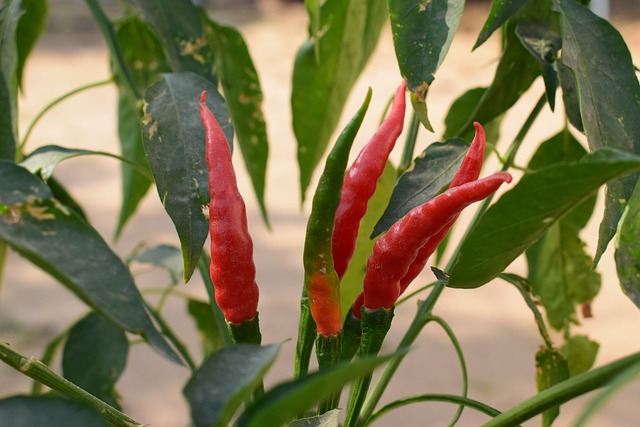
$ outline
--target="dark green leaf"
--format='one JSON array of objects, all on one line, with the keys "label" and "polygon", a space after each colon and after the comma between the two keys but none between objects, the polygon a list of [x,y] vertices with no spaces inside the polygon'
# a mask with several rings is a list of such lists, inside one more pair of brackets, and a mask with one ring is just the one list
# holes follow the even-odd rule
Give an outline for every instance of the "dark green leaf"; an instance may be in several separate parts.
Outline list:
[{"label": "dark green leaf", "polygon": [[404,216],[413,208],[426,202],[435,196],[451,181],[463,159],[469,145],[460,139],[452,139],[447,141],[433,143],[415,159],[412,167],[400,177],[394,189],[388,206],[373,230],[372,236],[377,236],[390,228],[396,221]]},{"label": "dark green leaf", "polygon": [[321,415],[299,419],[292,422],[287,425],[287,427],[339,427],[339,418],[340,410],[335,409],[327,412]]},{"label": "dark green leaf", "polygon": [[[275,360],[280,349],[280,345],[270,345],[262,347],[248,344],[238,344],[233,346],[225,347],[210,355],[193,375],[185,387],[183,392],[190,405],[192,418],[196,427],[227,426],[236,411],[243,402],[261,382],[263,377]],[[268,425],[281,425],[274,421]]]},{"label": "dark green leaf", "polygon": [[427,92],[435,77],[436,72],[442,63],[448,51],[461,19],[465,0],[434,0],[426,2],[422,0],[403,1],[399,0],[389,0],[389,11],[395,50],[401,74],[407,82],[407,86],[411,94],[411,100],[417,116],[427,129],[432,130],[427,117],[426,97]]},{"label": "dark green leaf", "polygon": [[171,282],[175,285],[182,276],[182,255],[180,249],[172,246],[162,244],[147,249],[140,253],[137,253],[128,260],[130,262],[134,262],[150,264],[163,269],[167,271],[171,278]]},{"label": "dark green leaf", "polygon": [[562,96],[565,109],[565,113],[571,124],[580,132],[584,133],[584,129],[580,109],[580,102],[576,79],[571,69],[564,65],[562,58],[559,58],[557,62],[558,70],[558,76],[562,91]]},{"label": "dark green leaf", "polygon": [[111,426],[97,411],[81,404],[58,397],[42,397],[16,396],[0,400],[0,420],[10,420],[10,427],[33,427],[37,426],[58,427],[80,426],[85,427],[107,427]]},{"label": "dark green leaf", "polygon": [[238,427],[257,427],[269,425],[282,425],[293,419],[299,414],[310,408],[315,404],[340,390],[348,383],[373,371],[377,366],[390,360],[393,356],[361,359],[348,363],[343,363],[316,373],[310,374],[297,380],[281,384],[270,390],[243,414],[238,421]]},{"label": "dark green leaf", "polygon": [[511,18],[528,0],[492,0],[488,17],[479,35],[473,48],[474,50],[485,42],[495,30],[503,26],[507,20]]},{"label": "dark green leaf", "polygon": [[119,409],[117,392],[115,390],[115,385],[125,368],[128,354],[129,345],[125,333],[99,314],[92,312],[73,326],[70,331],[64,347],[62,363],[63,376],[90,393],[112,406]]},{"label": "dark green leaf", "polygon": [[[563,29],[563,46],[562,57],[564,64],[573,70],[577,83],[582,119],[591,151],[606,147],[632,153],[640,153],[640,86],[634,70],[630,53],[624,41],[616,29],[607,21],[597,16],[587,8],[572,0],[555,0],[555,5],[562,15]],[[639,175],[635,174],[608,184],[605,203],[605,215],[600,227],[598,246],[595,258],[597,262],[615,233],[626,203],[630,198]]]},{"label": "dark green leaf", "polygon": [[177,231],[181,244],[184,262],[184,281],[188,281],[196,266],[208,233],[208,220],[204,217],[203,209],[209,202],[207,169],[205,159],[205,135],[199,112],[199,98],[202,91],[207,90],[207,103],[224,130],[231,147],[233,139],[233,133],[224,102],[211,82],[192,73],[180,73],[164,74],[161,80],[149,88],[145,95],[144,142],[147,155],[157,186],[159,196]]},{"label": "dark green leaf", "polygon": [[217,319],[213,313],[209,303],[193,299],[188,299],[188,312],[195,322],[200,338],[200,342],[203,353],[205,357],[222,347],[225,346],[225,342],[219,331],[223,328],[227,328],[226,324],[216,326]]},{"label": "dark green leaf", "polygon": [[627,206],[620,229],[615,254],[617,273],[623,291],[634,304],[640,309],[640,239],[637,237],[640,236],[640,185],[638,185],[632,195]]},{"label": "dark green leaf", "polygon": [[22,5],[25,11],[24,15],[20,19],[17,30],[19,37],[16,41],[18,54],[17,75],[18,83],[24,92],[22,79],[25,62],[31,51],[42,34],[45,28],[48,12],[48,0],[22,0]]},{"label": "dark green leaf", "polygon": [[144,18],[155,30],[167,51],[173,72],[192,72],[209,81],[212,86],[216,86],[217,80],[214,69],[214,52],[207,43],[203,29],[199,12],[193,1],[175,0],[134,0],[141,10]]},{"label": "dark green leaf", "polygon": [[216,68],[223,90],[236,135],[264,220],[268,225],[268,217],[264,197],[267,162],[269,150],[265,119],[262,111],[263,95],[258,75],[247,47],[241,34],[235,28],[220,25],[210,20],[205,21],[208,39],[215,48],[216,52]]},{"label": "dark green leaf", "polygon": [[[557,350],[543,346],[536,355],[536,384],[539,392],[570,378],[568,363]],[[543,413],[542,423],[543,427],[549,427],[557,417],[560,411],[559,406],[547,409]]]},{"label": "dark green leaf", "polygon": [[604,149],[584,157],[581,162],[576,163],[553,165],[524,175],[515,187],[503,195],[497,203],[490,208],[462,244],[459,258],[451,270],[449,286],[459,288],[473,288],[483,285],[498,275],[529,246],[542,236],[544,232],[575,206],[593,196],[600,186],[610,180],[630,172],[640,169],[640,158],[613,150]]},{"label": "dark green leaf", "polygon": [[560,351],[568,363],[569,372],[572,377],[587,371],[593,367],[599,348],[599,343],[592,341],[586,336],[582,335],[576,335],[567,339],[560,349]]},{"label": "dark green leaf", "polygon": [[555,95],[557,87],[556,63],[558,52],[561,46],[561,38],[559,33],[555,31],[542,21],[532,20],[524,20],[519,23],[516,29],[516,34],[526,48],[540,64],[545,85],[547,99],[553,112],[555,105]]},{"label": "dark green leaf", "polygon": [[6,206],[6,212],[0,216],[0,238],[33,263],[57,279],[85,302],[122,329],[144,336],[154,348],[173,361],[181,363],[179,358],[155,328],[144,308],[142,298],[135,285],[128,269],[95,230],[75,213],[51,198],[51,192],[39,178],[29,173],[26,169],[8,161],[0,161],[0,205]]},{"label": "dark green leaf", "polygon": [[20,17],[23,12],[20,0],[12,0],[4,4],[0,10],[0,159],[14,160],[18,141],[17,95],[18,91],[17,69],[19,60],[16,42],[16,32]]},{"label": "dark green leaf", "polygon": [[[303,202],[314,170],[320,161],[334,132],[348,96],[357,78],[368,60],[379,37],[384,19],[385,2],[327,0],[320,7],[320,19],[321,37],[317,40],[310,38],[301,47],[296,56],[292,81],[292,110],[293,128],[298,144],[298,160],[300,171],[301,197]],[[317,61],[316,52],[318,44],[320,62]]]},{"label": "dark green leaf", "polygon": [[51,191],[54,198],[64,205],[68,208],[73,209],[84,221],[89,222],[87,217],[84,211],[77,201],[73,197],[53,176],[46,182]]},{"label": "dark green leaf", "polygon": [[367,261],[371,253],[376,239],[371,239],[371,232],[387,206],[396,181],[396,171],[392,164],[388,162],[377,184],[375,192],[367,204],[367,209],[365,215],[361,221],[355,249],[348,267],[340,283],[341,312],[344,317],[362,289],[366,268]]}]

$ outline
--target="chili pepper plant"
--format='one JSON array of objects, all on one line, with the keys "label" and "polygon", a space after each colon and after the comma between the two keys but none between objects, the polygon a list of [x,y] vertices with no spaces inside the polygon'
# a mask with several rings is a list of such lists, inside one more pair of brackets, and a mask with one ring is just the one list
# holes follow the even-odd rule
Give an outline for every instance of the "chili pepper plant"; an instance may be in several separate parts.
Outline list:
[{"label": "chili pepper plant", "polygon": [[[189,373],[182,390],[193,426],[382,426],[386,415],[419,402],[447,402],[454,410],[448,425],[515,426],[533,419],[534,425],[552,426],[566,402],[594,391],[573,425],[584,425],[603,403],[639,377],[640,353],[623,354],[594,368],[599,344],[575,330],[590,314],[603,282],[597,264],[612,244],[618,283],[629,303],[640,309],[640,90],[637,70],[625,41],[611,23],[590,11],[587,1],[565,0],[492,1],[474,50],[492,36],[501,38],[501,53],[490,84],[454,95],[443,124],[430,122],[428,105],[444,102],[428,96],[466,10],[464,0],[305,1],[309,34],[292,60],[291,100],[292,128],[297,146],[298,186],[303,215],[308,216],[297,291],[299,305],[288,307],[292,322],[298,322],[298,335],[265,343],[259,320],[276,314],[260,306],[253,245],[244,198],[257,199],[263,227],[270,228],[270,213],[265,201],[269,143],[262,101],[270,87],[263,87],[242,32],[220,23],[215,12],[189,1],[132,0],[106,11],[97,0],[84,1],[108,48],[112,77],[57,97],[19,134],[20,92],[29,96],[23,77],[30,55],[47,22],[49,2],[42,0],[6,0],[0,12],[0,266],[11,269],[7,253],[15,252],[70,290],[87,307],[87,313],[56,335],[37,357],[25,356],[19,345],[0,337],[0,375],[12,367],[33,380],[32,391],[0,399],[0,426],[133,426],[147,423],[126,414],[137,400],[122,401],[117,388],[132,345],[148,346]],[[470,395],[464,349],[448,321],[437,314],[439,298],[453,288],[469,290],[489,285],[510,287],[521,296],[521,308],[529,314],[540,345],[528,367],[538,392],[511,408],[496,406],[479,394]],[[72,94],[109,84],[116,88],[120,153],[104,153],[78,141],[32,148],[28,138],[42,115]],[[75,156],[109,155],[122,161],[122,202],[114,236],[101,236],[84,212],[83,205],[56,177],[57,164]],[[458,395],[430,391],[427,379],[423,393],[382,404],[382,396],[415,345],[430,346],[423,331],[430,324],[444,329],[459,359],[462,389]],[[144,195],[156,192],[175,228],[175,240],[159,246],[141,246],[128,256],[116,254],[112,243],[126,233]],[[382,37],[392,37],[397,64],[396,94],[353,90]],[[177,331],[163,304],[171,298],[182,298],[201,338],[199,357]],[[159,298],[141,286],[130,268],[135,261],[171,271],[172,281]],[[543,141],[529,132],[544,108],[564,119],[554,136]],[[360,129],[370,104],[388,102],[389,106],[374,135]],[[284,382],[268,382],[269,369],[283,352],[292,352],[290,376]],[[594,254],[588,251],[582,232],[597,206],[600,225]],[[529,89],[540,93],[526,115],[507,114]],[[254,194],[240,194],[236,174],[248,174]],[[405,331],[392,328],[397,312],[414,318]],[[505,121],[520,130],[511,141],[500,133]],[[630,340],[637,340],[637,325],[618,325]],[[533,154],[526,163],[518,154],[525,144]],[[349,98],[363,100],[358,110],[345,107]],[[244,169],[234,170],[233,156],[242,156]],[[352,150],[355,138],[369,140],[362,149]],[[464,209],[470,212],[464,226],[455,223]],[[525,269],[512,268],[515,259],[524,259]],[[428,426],[430,405],[420,406]],[[188,290],[205,289],[206,301]],[[392,150],[402,153],[399,161],[389,160]],[[467,67],[477,67],[471,51]]]}]

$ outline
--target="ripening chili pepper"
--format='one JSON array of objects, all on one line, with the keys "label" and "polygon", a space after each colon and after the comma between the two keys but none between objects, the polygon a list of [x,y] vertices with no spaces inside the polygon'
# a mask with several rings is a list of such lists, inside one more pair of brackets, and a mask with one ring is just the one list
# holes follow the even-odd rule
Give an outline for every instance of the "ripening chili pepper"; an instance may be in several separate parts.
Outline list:
[{"label": "ripening chili pepper", "polygon": [[406,107],[405,98],[406,84],[403,80],[395,93],[391,111],[378,130],[356,158],[345,177],[341,192],[340,203],[336,212],[335,223],[332,241],[332,250],[335,269],[340,279],[344,276],[350,260],[354,253],[360,222],[366,211],[368,202],[374,193],[379,179],[382,174],[389,156],[403,128]]},{"label": "ripening chili pepper", "polygon": [[418,251],[429,239],[441,230],[468,205],[484,199],[496,191],[503,183],[512,181],[511,175],[506,172],[499,172],[480,180],[474,181],[449,189],[427,202],[413,209],[402,219],[397,222],[375,243],[373,252],[368,261],[364,284],[364,306],[370,310],[381,308],[389,308],[393,306],[400,294],[400,282],[406,274]]},{"label": "ripening chili pepper", "polygon": [[256,270],[253,260],[253,243],[248,231],[245,204],[238,190],[228,142],[219,124],[206,104],[206,92],[202,92],[200,99],[200,115],[206,134],[206,158],[208,170],[208,180],[210,195],[209,215],[211,243],[211,260],[210,273],[215,289],[215,298],[226,320],[232,324],[237,324],[254,319],[257,313],[259,291],[255,279]]}]

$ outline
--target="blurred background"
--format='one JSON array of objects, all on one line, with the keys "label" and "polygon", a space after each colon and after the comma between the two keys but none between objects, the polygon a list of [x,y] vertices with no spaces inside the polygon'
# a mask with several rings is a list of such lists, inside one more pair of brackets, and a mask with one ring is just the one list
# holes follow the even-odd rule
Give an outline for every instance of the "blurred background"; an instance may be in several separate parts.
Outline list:
[{"label": "blurred background", "polygon": [[[302,274],[301,258],[308,205],[300,207],[295,150],[289,104],[294,55],[307,36],[307,17],[301,1],[267,0],[217,0],[205,2],[215,20],[235,26],[243,33],[260,76],[265,98],[264,107],[271,147],[266,198],[273,229],[270,233],[262,222],[244,167],[236,156],[240,186],[247,203],[261,293],[260,318],[265,343],[284,342],[281,355],[266,379],[267,387],[291,376]],[[535,393],[535,354],[541,343],[533,318],[515,289],[497,281],[474,291],[446,290],[434,312],[451,323],[466,354],[470,379],[468,395],[503,411]],[[21,134],[40,110],[56,97],[76,87],[107,78],[110,74],[108,52],[83,0],[53,0],[47,31],[26,64],[24,91],[19,101]],[[25,355],[41,357],[46,344],[87,311],[72,293],[14,253],[9,254],[0,291],[0,338]],[[62,162],[55,174],[85,208],[92,223],[123,258],[140,245],[177,244],[177,237],[154,189],[149,192],[136,216],[129,222],[118,242],[113,240],[120,200],[119,162],[105,157],[87,156]],[[448,55],[429,93],[429,114],[437,133],[420,132],[417,153],[436,140],[444,129],[442,120],[452,101],[469,88],[490,83],[499,54],[499,39],[495,36],[472,54],[471,48],[488,13],[489,1],[468,1],[460,28]],[[139,421],[157,427],[187,426],[188,408],[180,392],[190,372],[164,360],[144,345],[132,346],[129,365],[118,386],[126,413]],[[45,144],[119,152],[116,128],[116,91],[111,87],[103,87],[74,96],[49,112],[36,128],[29,141],[30,150]],[[593,318],[582,320],[575,333],[584,333],[601,344],[596,366],[640,350],[637,332],[640,313],[620,291],[609,247],[598,268],[604,280],[601,292],[593,306]],[[457,357],[445,334],[435,326],[428,326],[382,398],[383,402],[425,392],[460,393],[461,379]],[[377,126],[386,103],[400,81],[389,28],[385,29],[375,54],[352,92],[343,117],[351,117],[370,85],[373,89],[373,100],[353,151],[365,144]],[[382,417],[375,426],[446,426],[457,408],[443,404],[416,404]],[[640,382],[620,393],[600,411],[592,426],[638,426]],[[636,0],[611,0],[607,13],[629,46],[637,66],[640,62],[640,2]],[[501,145],[510,142],[544,89],[538,80],[503,121]],[[165,315],[187,343],[195,347],[198,339],[182,299],[170,298]],[[525,141],[533,145],[556,133],[563,124],[561,114],[553,114],[546,108]],[[394,349],[415,312],[415,300],[399,307],[384,350]],[[3,396],[28,392],[31,382],[10,368],[0,364],[0,388]],[[142,288],[159,288],[170,282],[166,274],[134,265],[134,275]],[[556,426],[568,425],[590,401],[592,394],[563,407]],[[601,213],[597,211],[583,237],[592,254]],[[478,426],[488,419],[467,409],[458,426]],[[205,298],[203,286],[196,276],[179,290]],[[116,14],[119,9],[117,1],[104,1],[107,12]],[[426,274],[415,282],[414,289],[433,280]],[[525,164],[531,154],[523,149],[516,163]],[[508,271],[523,271],[524,264],[517,260]],[[399,160],[399,148],[391,156]],[[539,419],[525,425],[539,425]],[[490,173],[490,163],[482,174]]]}]

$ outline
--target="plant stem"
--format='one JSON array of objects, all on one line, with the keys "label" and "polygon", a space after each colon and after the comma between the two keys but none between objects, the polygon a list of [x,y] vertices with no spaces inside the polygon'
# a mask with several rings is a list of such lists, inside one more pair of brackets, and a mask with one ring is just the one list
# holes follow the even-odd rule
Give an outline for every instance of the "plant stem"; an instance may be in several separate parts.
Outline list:
[{"label": "plant stem", "polygon": [[411,165],[413,158],[418,132],[420,128],[420,123],[415,112],[416,111],[412,112],[411,121],[409,129],[403,150],[402,156],[399,164],[397,170],[397,176],[402,175]]},{"label": "plant stem", "polygon": [[60,96],[52,101],[47,105],[38,113],[29,126],[21,142],[18,150],[17,159],[18,162],[22,160],[24,149],[29,137],[39,120],[51,109],[63,101],[72,96],[87,90],[110,84],[114,82],[113,75],[107,79],[87,84],[74,89]]},{"label": "plant stem", "polygon": [[53,371],[34,357],[28,358],[10,348],[6,343],[0,342],[0,360],[23,374],[40,382],[46,385],[52,389],[68,397],[82,402],[95,409],[107,420],[116,427],[123,427],[142,426],[142,424],[130,418],[124,414]]}]

